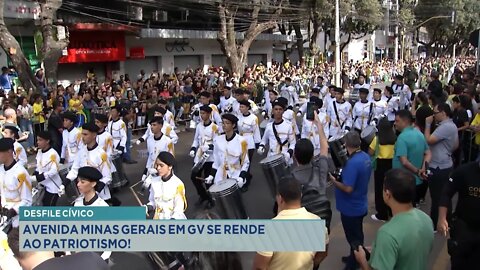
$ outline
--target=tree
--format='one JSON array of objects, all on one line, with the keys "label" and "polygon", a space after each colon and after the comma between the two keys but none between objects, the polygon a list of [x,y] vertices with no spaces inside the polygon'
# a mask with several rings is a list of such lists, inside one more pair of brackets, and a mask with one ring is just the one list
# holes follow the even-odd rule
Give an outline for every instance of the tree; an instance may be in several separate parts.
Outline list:
[{"label": "tree", "polygon": [[29,67],[29,63],[22,50],[18,42],[15,38],[9,31],[5,23],[4,18],[4,0],[0,0],[0,45],[4,50],[8,56],[11,60],[18,74],[21,83],[27,90],[31,88],[36,89],[35,79]]},{"label": "tree", "polygon": [[[66,39],[62,40],[57,40],[56,33],[56,27],[54,23],[56,12],[62,5],[62,0],[38,0],[40,7],[40,25],[39,29],[43,38],[41,50],[40,61],[44,61],[45,73],[50,82],[55,82],[57,78],[58,59],[62,56],[62,50],[68,46],[68,34]],[[17,72],[21,83],[24,88],[30,88],[37,89],[36,81],[34,75],[29,67],[29,63],[24,54],[19,44],[6,26],[3,15],[4,4],[5,0],[0,0],[0,45],[6,52]]]},{"label": "tree", "polygon": [[57,10],[62,6],[62,0],[38,0],[41,8],[40,19],[41,24],[40,29],[43,38],[43,42],[41,51],[47,79],[48,79],[49,83],[57,82],[58,61],[62,55],[62,51],[69,45],[68,35],[68,31],[65,39],[59,40],[57,38],[56,26],[54,25],[54,21]]},{"label": "tree", "polygon": [[[223,0],[218,3],[218,8],[220,23],[220,28],[217,39],[221,46],[222,51],[226,56],[228,64],[233,72],[239,74],[243,74],[244,68],[247,64],[248,51],[252,43],[259,34],[275,27],[279,16],[282,11],[283,0],[279,0],[274,6],[267,1],[259,0],[254,0],[248,3],[242,3],[238,1],[230,0]],[[244,32],[235,30],[242,29],[235,26],[240,20],[246,29]],[[240,32],[243,38],[237,38],[237,32]]]}]

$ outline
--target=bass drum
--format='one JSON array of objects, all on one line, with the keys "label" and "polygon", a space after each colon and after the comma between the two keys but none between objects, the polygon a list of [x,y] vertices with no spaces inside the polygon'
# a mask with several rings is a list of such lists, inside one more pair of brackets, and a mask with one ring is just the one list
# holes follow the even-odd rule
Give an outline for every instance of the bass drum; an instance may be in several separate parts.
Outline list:
[{"label": "bass drum", "polygon": [[365,144],[370,145],[370,144],[375,136],[377,131],[376,127],[372,126],[366,126],[362,131],[360,135],[362,140],[364,143]]},{"label": "bass drum", "polygon": [[328,142],[332,159],[336,169],[340,169],[343,168],[346,163],[348,159],[348,155],[347,152],[343,138],[338,138],[332,137]]},{"label": "bass drum", "polygon": [[222,219],[248,219],[248,215],[247,215],[239,188],[236,180],[232,179],[227,179],[227,180],[216,183],[209,188],[209,192],[215,201],[214,211],[218,213]]},{"label": "bass drum", "polygon": [[160,270],[177,270],[181,268],[182,267],[182,263],[177,259],[177,253],[171,252],[148,252],[147,255],[154,268]]},{"label": "bass drum", "polygon": [[276,155],[270,156],[263,159],[259,161],[268,184],[273,198],[275,198],[277,191],[277,185],[281,178],[289,174],[290,172],[289,168],[286,163],[284,156],[281,153]]},{"label": "bass drum", "polygon": [[[78,190],[76,183],[76,181],[72,181],[68,180],[68,184],[65,187],[65,193],[67,200],[68,204],[73,204],[76,199],[80,196],[80,192]],[[69,164],[61,164],[59,167],[59,175],[63,183],[64,181],[68,179],[66,177],[70,169],[71,168]]]}]

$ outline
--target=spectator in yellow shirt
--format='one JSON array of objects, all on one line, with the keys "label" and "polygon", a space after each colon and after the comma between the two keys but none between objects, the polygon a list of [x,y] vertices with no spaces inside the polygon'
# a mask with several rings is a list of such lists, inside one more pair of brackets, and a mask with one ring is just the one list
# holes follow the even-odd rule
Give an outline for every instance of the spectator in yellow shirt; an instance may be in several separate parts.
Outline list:
[{"label": "spectator in yellow shirt", "polygon": [[[37,95],[35,98],[35,101],[33,105],[33,123],[34,133],[36,134],[40,131],[44,130],[45,116],[43,108],[43,101],[41,96]],[[36,144],[36,135],[34,135],[35,142]]]}]

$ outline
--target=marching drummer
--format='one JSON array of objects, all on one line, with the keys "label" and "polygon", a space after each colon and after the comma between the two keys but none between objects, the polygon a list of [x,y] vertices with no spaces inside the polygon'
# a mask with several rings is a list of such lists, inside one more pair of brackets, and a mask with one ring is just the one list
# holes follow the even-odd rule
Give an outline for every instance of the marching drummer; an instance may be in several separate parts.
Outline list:
[{"label": "marching drummer", "polygon": [[231,87],[226,86],[223,88],[223,92],[221,97],[220,98],[220,102],[218,106],[218,109],[223,113],[231,113],[233,109],[233,103],[237,100],[232,96],[231,91]]},{"label": "marching drummer", "polygon": [[169,152],[174,155],[174,145],[171,139],[162,133],[163,123],[164,125],[163,117],[154,117],[150,122],[150,128],[152,133],[153,134],[146,139],[147,145],[148,156],[146,166],[142,178],[143,182],[147,177],[149,169],[154,168],[154,164],[156,158],[160,152],[165,151]]},{"label": "marching drummer", "polygon": [[250,163],[247,172],[248,172],[247,181],[245,185],[242,188],[243,192],[247,190],[251,180],[252,176],[250,173],[250,166],[252,162],[255,149],[258,149],[261,139],[258,117],[254,114],[250,113],[251,107],[250,103],[244,100],[240,102],[240,110],[242,114],[238,119],[238,131],[241,136],[247,141],[248,147],[248,155]]},{"label": "marching drummer", "polygon": [[[297,124],[295,116],[296,116],[292,106],[290,105],[286,107],[283,114],[283,118],[292,124],[292,127],[295,133],[296,138],[299,139],[301,134]],[[285,97],[280,97],[276,100],[279,100],[287,105],[288,101]]]},{"label": "marching drummer", "polygon": [[278,91],[274,90],[272,85],[272,89],[267,91],[269,91],[269,98],[270,102],[266,103],[264,109],[263,113],[262,111],[262,117],[263,115],[264,119],[268,119],[271,118],[273,110],[273,103],[278,97],[279,96]]},{"label": "marching drummer", "polygon": [[336,98],[336,88],[338,88],[334,85],[331,85],[328,87],[329,93],[327,93],[323,99],[323,106],[324,108],[327,112],[327,114],[330,107],[331,102],[333,102]]},{"label": "marching drummer", "polygon": [[17,141],[19,138],[19,130],[16,126],[10,125],[5,125],[2,133],[4,138],[10,138],[14,140],[14,160],[23,166],[26,167],[28,162],[26,152],[23,146],[18,142]]},{"label": "marching drummer", "polygon": [[374,109],[375,104],[367,99],[369,92],[369,90],[365,88],[360,88],[359,91],[360,100],[356,102],[352,110],[353,124],[354,129],[360,134],[362,130],[366,127],[370,125],[375,125],[377,120],[375,117],[375,107]]},{"label": "marching drummer", "polygon": [[[310,92],[310,96],[309,100],[310,102],[314,102],[316,101],[312,101],[312,97],[320,98],[320,88],[313,88]],[[308,102],[306,102],[302,104],[297,113],[297,116],[300,117],[307,111],[307,106]],[[314,100],[316,100],[315,98]]]},{"label": "marching drummer", "polygon": [[392,125],[392,127],[395,120],[395,115],[398,110],[399,110],[400,106],[400,101],[399,97],[394,97],[394,92],[392,88],[388,86],[386,86],[384,92],[385,97],[387,98],[386,103],[387,103],[386,114],[388,119]]},{"label": "marching drummer", "polygon": [[386,115],[387,106],[386,97],[385,99],[383,95],[382,97],[382,90],[378,88],[374,88],[373,93],[374,113],[374,118],[379,120]]},{"label": "marching drummer", "polygon": [[59,175],[59,169],[60,158],[56,150],[51,147],[51,135],[46,131],[39,131],[37,134],[37,143],[39,149],[36,156],[36,169],[31,179],[32,183],[37,182],[46,187],[45,194],[42,200],[42,206],[55,206],[59,197],[58,194],[62,181]]},{"label": "marching drummer", "polygon": [[268,123],[263,136],[262,141],[258,149],[258,154],[262,155],[264,153],[266,145],[269,145],[269,150],[266,156],[271,156],[279,154],[283,155],[287,165],[291,165],[293,162],[292,158],[296,140],[294,130],[291,123],[288,121],[283,119],[284,110],[287,105],[284,98],[279,98],[274,101],[273,108],[273,122]]},{"label": "marching drummer", "polygon": [[185,193],[185,187],[182,181],[174,174],[174,170],[176,163],[174,156],[169,152],[161,151],[156,158],[154,167],[157,171],[158,177],[153,178],[150,187],[149,201],[147,205],[147,213],[154,213],[153,219],[186,219],[184,212],[187,207],[187,203]]},{"label": "marching drummer", "polygon": [[[172,140],[173,144],[176,144],[178,141],[178,136],[174,129],[174,126],[171,126],[169,123],[165,122],[165,120],[164,116],[166,112],[166,109],[162,107],[158,106],[157,106],[154,113],[154,117],[162,117],[164,120],[161,132]],[[153,136],[150,123],[147,123],[147,128],[144,134],[141,138],[136,141],[137,146],[138,145],[146,141],[149,136]]]},{"label": "marching drummer", "polygon": [[[214,158],[213,154],[208,155],[207,150],[214,151],[214,141],[218,135],[218,126],[210,120],[212,108],[206,105],[200,107],[200,116],[203,122],[203,125],[197,125],[191,148],[189,155],[194,158],[194,163],[197,164],[200,160],[205,159],[203,166],[196,171],[192,170],[191,179],[199,196],[199,199],[195,205],[201,205],[204,201],[208,201],[207,208],[213,208],[213,202],[207,191],[209,185],[204,186],[199,179],[201,176],[206,177],[211,174]],[[206,154],[209,156],[204,156]]]},{"label": "marching drummer", "polygon": [[62,140],[61,163],[65,163],[71,165],[76,158],[78,151],[84,146],[82,142],[82,138],[80,130],[74,126],[77,118],[75,114],[68,111],[63,114],[63,126],[64,128],[62,136],[63,140]]},{"label": "marching drummer", "polygon": [[106,130],[109,121],[108,120],[108,116],[103,114],[96,114],[95,117],[95,124],[99,129],[96,139],[99,146],[100,147],[106,152],[109,159],[112,157],[113,151],[113,139],[112,135],[108,132]]},{"label": "marching drummer", "polygon": [[329,109],[327,109],[327,113],[331,121],[329,136],[335,138],[339,137],[343,137],[344,134],[351,129],[352,124],[352,120],[351,115],[352,107],[350,103],[345,101],[343,97],[344,93],[344,89],[337,87],[335,91],[335,100],[332,101],[329,106]]},{"label": "marching drummer", "polygon": [[[73,205],[76,207],[88,206],[103,207],[108,207],[109,205],[106,201],[101,198],[97,192],[102,184],[103,175],[97,168],[89,166],[83,166],[78,169],[78,179],[77,186],[79,191],[81,195],[74,201]],[[102,259],[108,263],[110,257],[112,252],[110,251],[104,251],[101,255]]]},{"label": "marching drummer", "polygon": [[69,171],[63,184],[60,188],[60,194],[63,194],[65,187],[68,183],[68,181],[74,181],[78,176],[78,171],[81,167],[90,166],[100,171],[103,176],[100,181],[96,184],[96,189],[99,194],[99,197],[108,202],[111,198],[110,191],[108,185],[112,182],[110,163],[106,152],[97,144],[96,137],[100,128],[90,121],[82,126],[82,139],[85,146],[79,152],[74,162],[70,171]]},{"label": "marching drummer", "polygon": [[164,125],[166,124],[170,125],[174,130],[175,126],[175,118],[172,112],[167,108],[168,102],[168,101],[164,99],[160,99],[158,102],[159,107],[164,109],[165,111],[163,114],[164,121]]},{"label": "marching drummer", "polygon": [[125,150],[126,142],[127,138],[126,127],[125,123],[121,118],[121,110],[119,106],[115,107],[112,107],[110,113],[111,119],[108,124],[107,127],[107,132],[108,132],[112,135],[113,141],[113,147],[117,150],[121,152],[123,154]]},{"label": "marching drummer", "polygon": [[18,215],[20,206],[31,206],[32,202],[32,187],[28,173],[24,167],[15,161],[13,156],[14,146],[14,140],[10,138],[0,138],[0,179],[3,183],[0,187],[0,197],[1,207],[3,207],[2,212],[6,215],[8,219],[13,218],[13,227],[18,227]]},{"label": "marching drummer", "polygon": [[224,114],[222,117],[222,122],[225,134],[223,134],[217,137],[214,143],[214,161],[211,174],[205,179],[205,184],[217,183],[229,179],[236,179],[239,188],[242,188],[246,181],[248,174],[249,161],[248,154],[248,143],[242,136],[235,133],[235,129],[237,126],[238,118],[232,114]]},{"label": "marching drummer", "polygon": [[[316,122],[315,124],[315,119],[307,119],[306,114],[303,118],[302,129],[302,133],[301,138],[309,139],[312,143],[314,147],[314,157],[319,155],[321,147],[320,135]],[[315,96],[310,97],[310,102],[314,102],[314,111],[317,112],[318,118],[320,122],[324,132],[325,136],[328,136],[329,132],[329,123],[330,121],[326,113],[321,111],[320,109],[323,105],[323,101],[319,98]]]},{"label": "marching drummer", "polygon": [[292,79],[290,77],[286,77],[285,79],[285,83],[280,90],[281,94],[281,96],[288,97],[287,100],[287,107],[291,106],[293,109],[293,106],[297,106],[298,104],[298,100],[299,100],[297,91],[296,90],[292,83]]},{"label": "marching drummer", "polygon": [[222,119],[220,115],[217,107],[215,104],[211,104],[210,101],[212,96],[210,92],[204,91],[199,94],[199,102],[200,100],[199,107],[200,107],[204,105],[207,105],[212,108],[211,119],[211,120],[219,126],[222,121]]}]

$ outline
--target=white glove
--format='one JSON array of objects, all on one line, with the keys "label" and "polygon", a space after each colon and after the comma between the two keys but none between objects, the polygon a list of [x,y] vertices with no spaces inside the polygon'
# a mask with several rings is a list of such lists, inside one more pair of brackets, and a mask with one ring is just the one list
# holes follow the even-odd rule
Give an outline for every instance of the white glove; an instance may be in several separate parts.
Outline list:
[{"label": "white glove", "polygon": [[202,146],[201,145],[201,149],[204,153],[208,151],[209,150],[209,146],[206,144]]},{"label": "white glove", "polygon": [[37,176],[34,175],[30,177],[30,179],[32,186],[37,182]]},{"label": "white glove", "polygon": [[266,101],[264,97],[261,101],[261,105],[264,105]]},{"label": "white glove", "polygon": [[189,155],[191,158],[195,157],[195,151],[193,150],[192,149],[189,153]]},{"label": "white glove", "polygon": [[65,187],[62,183],[62,185],[60,185],[58,193],[59,197],[63,196],[65,193]]},{"label": "white glove", "polygon": [[214,177],[210,175],[206,178],[205,179],[205,184],[212,184],[213,183]]},{"label": "white glove", "polygon": [[266,113],[265,111],[262,111],[261,114],[263,117],[267,114]]},{"label": "white glove", "polygon": [[303,114],[299,111],[298,113],[297,111],[297,117],[301,117],[302,115]]},{"label": "white glove", "polygon": [[265,148],[262,146],[260,146],[257,151],[257,152],[259,155],[263,155],[265,151]]},{"label": "white glove", "polygon": [[152,182],[152,175],[150,175],[143,180],[143,184],[142,185],[144,189],[149,189],[150,186]]},{"label": "white glove", "polygon": [[284,152],[286,153],[283,153],[284,158],[287,163],[288,165],[288,163],[291,158],[289,153],[288,152]]},{"label": "white glove", "polygon": [[148,174],[153,175],[157,174],[158,172],[155,168],[151,168],[149,169],[148,170]]},{"label": "white glove", "polygon": [[141,141],[140,140],[136,140],[135,144],[136,142],[136,145],[140,145],[141,143]]},{"label": "white glove", "polygon": [[147,175],[143,174],[145,175],[142,175],[141,181],[145,181],[145,180],[147,177]]},{"label": "white glove", "polygon": [[239,177],[237,179],[236,177],[237,184],[239,188],[242,188],[246,182],[246,179]]}]

